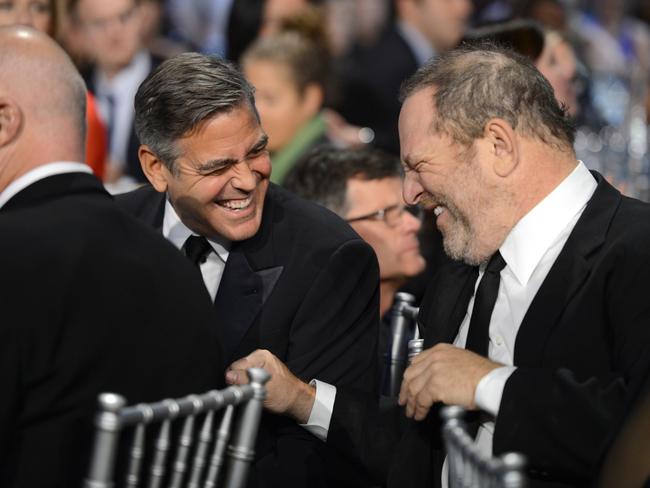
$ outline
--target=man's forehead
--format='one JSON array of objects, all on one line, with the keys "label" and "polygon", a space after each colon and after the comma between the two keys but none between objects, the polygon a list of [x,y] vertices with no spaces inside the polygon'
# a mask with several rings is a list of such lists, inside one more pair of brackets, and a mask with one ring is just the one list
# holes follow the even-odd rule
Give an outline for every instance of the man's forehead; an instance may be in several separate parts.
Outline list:
[{"label": "man's forehead", "polygon": [[347,195],[350,206],[374,207],[378,205],[381,207],[401,203],[401,178],[397,176],[390,176],[379,179],[367,179],[356,177],[348,179],[347,184]]}]

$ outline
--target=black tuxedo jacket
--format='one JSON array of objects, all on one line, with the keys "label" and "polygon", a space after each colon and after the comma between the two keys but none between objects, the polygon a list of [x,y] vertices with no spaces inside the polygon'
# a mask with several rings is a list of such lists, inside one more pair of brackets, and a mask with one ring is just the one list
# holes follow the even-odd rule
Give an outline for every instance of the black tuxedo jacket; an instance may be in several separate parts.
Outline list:
[{"label": "black tuxedo jacket", "polygon": [[90,453],[98,393],[109,390],[124,395],[130,404],[201,392],[223,386],[223,366],[210,298],[194,268],[164,239],[118,208],[94,176],[80,172],[47,177],[22,190],[0,208],[0,370],[0,487],[80,487]]},{"label": "black tuxedo jacket", "polygon": [[[258,348],[268,349],[286,363],[294,374],[307,382],[315,378],[333,384],[374,394],[376,389],[376,354],[378,330],[378,268],[373,250],[335,215],[324,208],[303,200],[271,183],[265,201],[262,221],[258,234],[247,240],[233,243],[215,300],[216,323],[221,335],[227,362],[243,357]],[[324,468],[323,458],[329,455],[323,444],[288,418],[266,414],[258,443],[257,484],[267,486],[301,486],[340,485],[341,480],[335,481],[337,469]],[[120,205],[156,229],[162,229],[165,196],[148,186],[116,198]]]},{"label": "black tuxedo jacket", "polygon": [[398,97],[401,84],[416,71],[418,67],[416,59],[410,47],[394,25],[390,25],[376,43],[368,47],[354,49],[340,64],[340,98],[334,107],[352,124],[370,127],[375,131],[374,145],[395,154],[399,154],[398,119],[401,107]]},{"label": "black tuxedo jacket", "polygon": [[[494,432],[493,452],[518,451],[527,455],[532,486],[584,486],[597,471],[597,464],[611,432],[623,410],[626,390],[639,374],[642,351],[650,337],[650,304],[646,296],[650,267],[650,207],[646,204],[623,196],[596,173],[598,187],[526,313],[516,339],[514,365],[518,367],[506,383]],[[361,461],[378,475],[388,479],[388,486],[433,486],[440,483],[440,469],[445,455],[440,448],[437,408],[422,423],[407,422],[401,433],[390,427],[396,425],[396,419],[383,420],[384,429],[378,431],[362,412],[371,407],[356,396],[343,392],[336,399],[328,442],[348,449],[348,455],[365,448]],[[418,321],[424,329],[425,348],[441,342],[452,343],[467,309],[467,289],[473,286],[471,267],[452,262],[438,274],[425,294]],[[374,451],[366,444],[369,437],[375,446],[392,448],[394,453]],[[398,415],[394,408],[389,414]]]}]

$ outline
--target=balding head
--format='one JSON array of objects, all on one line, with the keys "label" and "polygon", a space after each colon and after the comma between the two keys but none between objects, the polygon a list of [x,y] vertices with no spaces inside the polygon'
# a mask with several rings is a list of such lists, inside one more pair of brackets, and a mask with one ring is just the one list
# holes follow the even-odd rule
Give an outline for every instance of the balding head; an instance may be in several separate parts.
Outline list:
[{"label": "balding head", "polygon": [[[83,160],[85,136],[85,85],[78,72],[66,53],[49,37],[28,27],[13,26],[0,28],[0,192],[8,174],[16,176],[33,167],[55,160]],[[8,165],[17,167],[8,169]]]}]

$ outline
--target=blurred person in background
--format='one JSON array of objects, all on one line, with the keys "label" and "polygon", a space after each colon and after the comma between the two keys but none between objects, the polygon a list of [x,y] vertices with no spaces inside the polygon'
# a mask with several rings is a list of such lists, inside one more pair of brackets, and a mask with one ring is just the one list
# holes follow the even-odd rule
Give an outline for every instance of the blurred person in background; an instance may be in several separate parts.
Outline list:
[{"label": "blurred person in background", "polygon": [[472,10],[471,0],[395,0],[396,21],[389,25],[377,41],[371,45],[355,47],[340,64],[341,90],[340,99],[334,107],[350,124],[373,129],[375,136],[373,144],[394,154],[399,154],[397,123],[400,108],[398,93],[401,83],[429,59],[437,54],[456,46],[463,35]]},{"label": "blurred person in background", "polygon": [[611,126],[619,127],[628,122],[632,108],[646,106],[650,85],[650,30],[647,25],[630,15],[629,4],[622,0],[591,0],[583,11],[577,12],[571,23],[571,27],[580,40],[581,57],[585,62],[592,78],[592,100],[600,115]]},{"label": "blurred person in background", "polygon": [[271,154],[273,169],[271,180],[276,183],[282,183],[286,174],[300,158],[312,148],[328,141],[326,122],[320,113],[325,101],[329,62],[325,33],[322,29],[320,14],[312,11],[313,15],[296,17],[297,23],[295,27],[288,27],[283,32],[258,39],[243,55],[241,63],[244,74],[256,89],[256,106],[259,112],[262,125],[269,138],[268,148]]},{"label": "blurred person in background", "polygon": [[476,43],[491,41],[512,49],[529,58],[550,83],[553,88],[557,100],[566,107],[570,116],[575,117],[579,108],[576,93],[575,83],[576,73],[576,59],[571,45],[556,31],[544,31],[540,24],[530,20],[518,19],[494,24],[468,31],[464,39],[465,42]]},{"label": "blurred person in background", "polygon": [[237,3],[247,3],[248,0],[241,1],[229,0],[165,0],[165,5],[168,20],[170,24],[168,36],[172,40],[186,47],[186,51],[196,51],[208,54],[216,54],[223,57],[227,52],[227,34],[229,18],[232,10]]},{"label": "blurred person in background", "polygon": [[285,180],[285,187],[300,196],[326,207],[347,221],[360,236],[373,247],[378,259],[380,271],[380,316],[384,316],[391,307],[395,294],[406,281],[424,270],[424,259],[420,253],[417,234],[421,227],[421,220],[406,208],[401,195],[402,171],[397,158],[374,148],[341,149],[326,145],[314,150],[292,168]]},{"label": "blurred person in background", "polygon": [[146,180],[140,166],[137,154],[139,143],[133,127],[133,100],[138,87],[152,69],[160,63],[160,59],[154,58],[144,46],[140,5],[139,0],[68,0],[68,11],[72,26],[77,32],[79,42],[83,45],[84,52],[92,61],[92,65],[82,73],[89,89],[96,97],[100,113],[106,124],[109,148],[109,159],[105,179],[112,191],[126,190]]},{"label": "blurred person in background", "polygon": [[[52,37],[57,37],[58,31],[60,9],[57,0],[9,0],[0,3],[0,26],[22,25],[29,26]],[[87,129],[86,144],[86,157],[85,162],[90,166],[97,177],[102,179],[104,175],[107,146],[105,127],[98,114],[95,100],[91,93],[87,93],[86,116]]]},{"label": "blurred person in background", "polygon": [[408,280],[425,270],[425,261],[420,252],[418,233],[421,227],[420,214],[414,214],[405,206],[401,192],[402,179],[403,175],[398,158],[373,148],[341,149],[328,145],[316,149],[295,165],[285,179],[284,187],[302,197],[324,206],[346,220],[357,233],[373,248],[379,262],[380,286],[379,314],[381,318],[378,350],[380,364],[384,364],[389,341],[390,328],[386,316],[392,305],[396,293]]}]

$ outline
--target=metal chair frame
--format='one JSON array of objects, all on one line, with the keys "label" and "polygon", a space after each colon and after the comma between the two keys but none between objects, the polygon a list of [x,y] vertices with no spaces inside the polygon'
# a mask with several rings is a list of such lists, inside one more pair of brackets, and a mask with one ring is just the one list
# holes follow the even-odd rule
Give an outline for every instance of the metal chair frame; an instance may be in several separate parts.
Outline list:
[{"label": "metal chair frame", "polygon": [[[419,340],[419,334],[416,320],[419,308],[414,306],[415,297],[410,294],[401,292],[396,294],[391,312],[390,335],[389,348],[385,356],[386,360],[384,376],[382,383],[382,392],[385,396],[396,397],[399,393],[404,371],[412,355],[410,343],[414,340]],[[421,348],[417,352],[421,352]]]},{"label": "metal chair frame", "polygon": [[[239,488],[245,486],[250,465],[254,457],[254,448],[266,391],[265,384],[271,376],[264,369],[254,368],[247,371],[250,383],[177,399],[168,399],[153,403],[126,406],[126,398],[113,393],[103,393],[99,395],[100,410],[95,419],[96,433],[88,476],[84,482],[84,488],[113,488],[115,464],[121,432],[128,427],[135,427],[124,487],[133,488],[140,486],[142,466],[145,449],[145,432],[147,424],[161,424],[155,444],[148,482],[148,488],[159,488],[164,481],[169,463],[167,459],[172,445],[171,424],[174,419],[184,419],[173,464],[169,476],[169,487],[181,488],[184,479],[188,488],[212,488],[217,486],[224,464],[224,453],[229,459],[224,485],[228,488]],[[205,414],[198,438],[193,461],[189,462],[188,458],[194,442],[196,415]],[[241,411],[231,439],[230,435],[235,406],[241,404]],[[225,408],[224,415],[215,436],[214,421],[215,412]],[[208,451],[212,445],[212,451],[208,460]]]},{"label": "metal chair frame", "polygon": [[447,454],[447,460],[449,468],[449,488],[525,488],[527,481],[525,473],[526,458],[522,454],[511,452],[505,453],[498,457],[488,456],[479,451],[474,441],[467,432],[465,423],[463,419],[465,411],[461,406],[446,406],[441,409],[441,416],[443,420],[443,438]]}]

